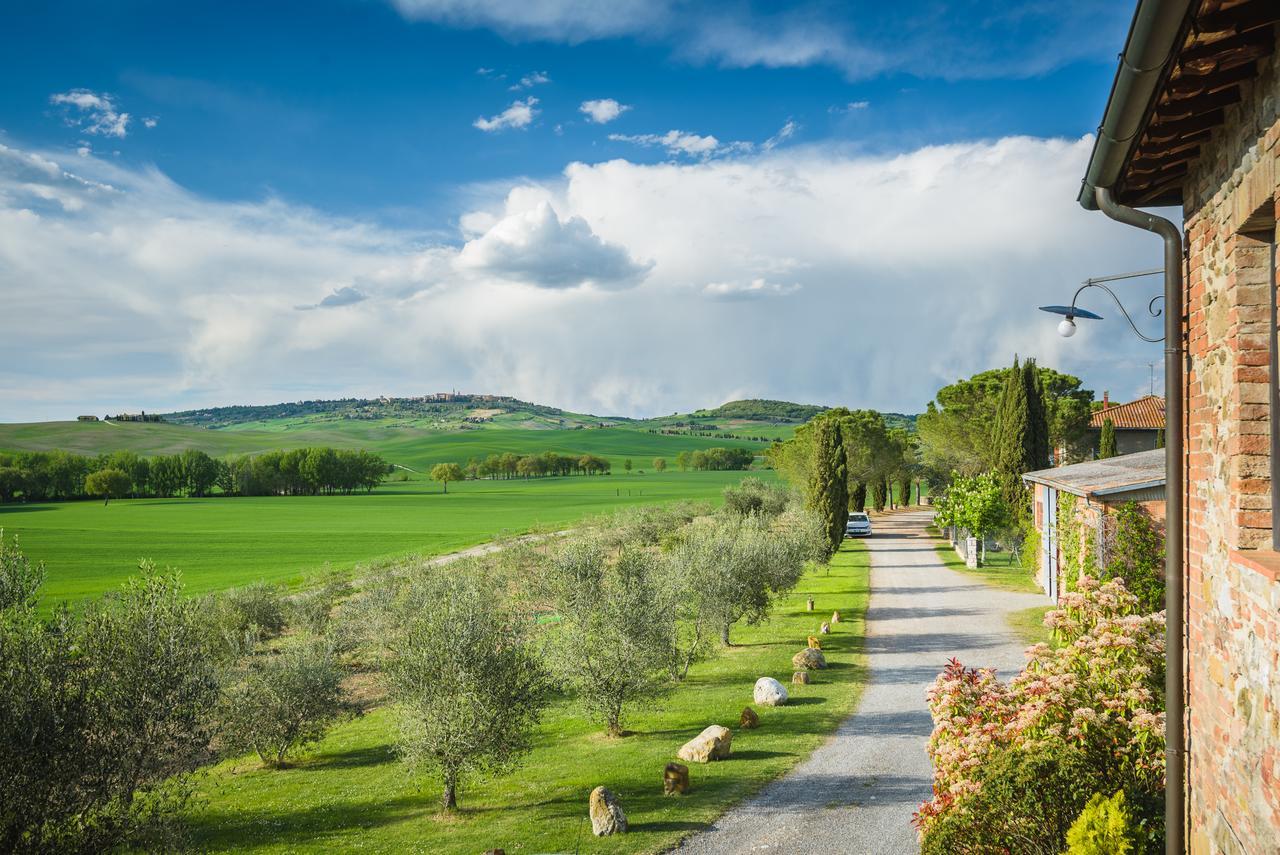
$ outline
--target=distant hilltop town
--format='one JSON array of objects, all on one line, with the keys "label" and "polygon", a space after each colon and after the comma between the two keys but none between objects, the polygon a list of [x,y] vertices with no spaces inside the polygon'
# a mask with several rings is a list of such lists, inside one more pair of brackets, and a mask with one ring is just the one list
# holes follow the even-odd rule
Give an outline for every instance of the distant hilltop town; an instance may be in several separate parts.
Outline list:
[{"label": "distant hilltop town", "polygon": [[312,400],[263,405],[236,405],[170,413],[163,415],[166,422],[213,428],[281,419],[334,420],[423,420],[462,425],[490,422],[496,414],[516,412],[544,419],[557,420],[569,415],[560,409],[526,402],[510,396],[459,392],[455,390],[408,397],[351,398],[332,400]]}]

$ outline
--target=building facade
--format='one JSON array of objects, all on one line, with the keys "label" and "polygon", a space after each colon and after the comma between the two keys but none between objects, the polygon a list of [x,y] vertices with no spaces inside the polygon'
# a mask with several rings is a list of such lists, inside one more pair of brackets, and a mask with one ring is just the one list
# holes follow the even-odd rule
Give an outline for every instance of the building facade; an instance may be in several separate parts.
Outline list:
[{"label": "building facade", "polygon": [[1184,401],[1183,405],[1185,566],[1186,848],[1193,853],[1280,853],[1280,513],[1275,502],[1280,395],[1277,391],[1277,204],[1280,200],[1280,67],[1275,54],[1280,3],[1273,0],[1140,0],[1081,196],[1086,208],[1094,204],[1093,186],[1109,191],[1121,205],[1136,208],[1182,205],[1184,251],[1183,292]]},{"label": "building facade", "polygon": [[1037,580],[1048,598],[1056,602],[1064,591],[1072,589],[1075,576],[1108,566],[1107,546],[1114,531],[1114,516],[1123,505],[1132,502],[1158,526],[1163,526],[1165,511],[1165,476],[1163,451],[1148,451],[1027,473],[1022,477],[1032,492],[1032,506],[1037,537]]}]

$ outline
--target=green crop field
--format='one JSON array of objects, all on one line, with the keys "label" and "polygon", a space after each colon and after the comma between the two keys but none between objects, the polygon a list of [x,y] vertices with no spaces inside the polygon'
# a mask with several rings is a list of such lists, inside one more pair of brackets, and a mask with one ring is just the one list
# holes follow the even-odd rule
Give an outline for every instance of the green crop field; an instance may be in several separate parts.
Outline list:
[{"label": "green crop field", "polygon": [[108,505],[92,501],[0,505],[0,526],[7,536],[17,534],[30,558],[46,562],[49,577],[44,592],[47,602],[89,597],[115,587],[144,558],[180,569],[191,593],[205,592],[263,580],[298,585],[328,569],[344,570],[373,559],[410,554],[435,555],[479,544],[505,533],[518,533],[540,527],[562,527],[588,516],[624,506],[688,499],[717,499],[724,486],[738,482],[747,472],[669,472],[663,473],[452,483],[446,496],[437,484],[423,480],[387,484],[368,495],[115,500]]},{"label": "green crop field", "polygon": [[470,457],[511,451],[520,454],[550,450],[560,453],[593,453],[620,465],[624,458],[631,457],[637,468],[649,468],[652,458],[664,455],[672,465],[677,452],[718,447],[748,447],[762,453],[767,444],[729,439],[655,434],[630,426],[584,429],[553,430],[489,427],[466,430],[443,431],[356,420],[321,424],[277,422],[258,429],[210,429],[162,423],[97,422],[63,422],[0,424],[0,451],[37,451],[60,450],[88,455],[127,449],[143,455],[174,454],[193,447],[216,457],[309,446],[361,448],[383,455],[390,462],[417,469],[439,462],[464,462]]},{"label": "green crop field", "polygon": [[[869,554],[864,543],[846,542],[828,570],[810,571],[761,626],[734,626],[734,646],[693,667],[686,682],[625,722],[631,734],[617,740],[604,737],[599,724],[585,719],[570,699],[555,703],[537,729],[532,753],[518,769],[494,778],[466,780],[460,794],[457,815],[438,815],[439,783],[409,775],[393,753],[393,710],[384,707],[331,729],[314,750],[287,769],[265,769],[248,756],[219,764],[201,782],[198,804],[188,817],[196,849],[211,852],[385,852],[478,853],[497,846],[515,852],[645,853],[663,851],[681,837],[704,828],[733,803],[753,793],[810,754],[855,707],[864,682],[863,621],[868,595]],[[759,675],[770,675],[789,682],[792,657],[825,616],[838,608],[844,617],[821,642],[829,664],[808,686],[788,685],[792,701],[781,708],[759,708],[760,728],[740,730],[737,721]],[[684,796],[663,796],[662,769],[682,744],[714,722],[733,729],[732,756],[723,762],[690,765],[691,790]],[[587,816],[588,793],[597,785],[605,785],[618,794],[631,826],[627,834],[594,839]],[[854,804],[868,796],[853,787],[845,798]],[[808,596],[813,596],[822,615],[803,608]]]},{"label": "green crop field", "polygon": [[[88,455],[127,449],[144,455],[173,454],[192,447],[218,457],[308,446],[368,449],[412,474],[408,482],[391,481],[368,495],[115,500],[108,507],[94,501],[0,504],[0,529],[19,535],[28,554],[48,566],[47,603],[86,598],[112,588],[144,559],[180,569],[191,592],[205,592],[263,580],[297,585],[327,570],[346,571],[360,563],[409,554],[434,555],[478,544],[499,536],[547,526],[560,527],[619,506],[689,499],[717,499],[724,486],[741,480],[743,472],[678,472],[674,464],[677,453],[721,446],[747,447],[762,453],[767,445],[736,440],[656,434],[630,425],[577,429],[538,429],[493,426],[446,430],[361,419],[319,421],[281,418],[247,429],[210,429],[181,424],[122,422],[61,422],[0,425],[0,451],[61,450]],[[527,454],[551,450],[560,453],[591,453],[612,461],[613,476],[477,481],[451,485],[447,496],[424,477],[431,465],[508,452]],[[665,457],[670,468],[662,474],[651,469],[654,457]],[[633,460],[633,473],[622,470],[626,459]]]}]

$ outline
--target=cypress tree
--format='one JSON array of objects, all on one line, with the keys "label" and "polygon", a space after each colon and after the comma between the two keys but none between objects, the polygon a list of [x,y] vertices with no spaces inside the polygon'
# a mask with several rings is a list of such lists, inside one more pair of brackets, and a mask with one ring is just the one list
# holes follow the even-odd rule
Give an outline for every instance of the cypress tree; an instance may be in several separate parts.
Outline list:
[{"label": "cypress tree", "polygon": [[1105,459],[1117,456],[1116,438],[1114,422],[1109,418],[1106,418],[1101,429],[1100,437],[1098,459]]},{"label": "cypress tree", "polygon": [[1165,430],[1162,428],[1157,431],[1156,440],[1156,448],[1161,449],[1165,448]]},{"label": "cypress tree", "polygon": [[872,505],[875,511],[883,511],[886,505],[887,485],[884,478],[879,478],[871,485],[872,497]]},{"label": "cypress tree", "polygon": [[1015,356],[1014,364],[1007,374],[1005,386],[997,413],[995,460],[995,471],[1009,480],[1016,479],[1029,470],[1028,462],[1030,445],[1034,442],[1027,390],[1026,375]]},{"label": "cypress tree", "polygon": [[846,455],[838,421],[828,418],[815,421],[815,457],[809,492],[809,506],[818,513],[825,523],[829,543],[833,552],[838,549],[843,539],[846,525],[849,502]]},{"label": "cypress tree", "polygon": [[1049,466],[1049,457],[1052,450],[1048,417],[1048,409],[1043,385],[1035,360],[1028,360],[1024,365],[1023,371],[1028,403],[1029,423],[1030,427],[1027,447],[1029,468],[1023,471],[1033,471]]},{"label": "cypress tree", "polygon": [[850,510],[857,512],[865,512],[867,493],[867,485],[865,481],[859,481],[854,486],[850,493]]}]

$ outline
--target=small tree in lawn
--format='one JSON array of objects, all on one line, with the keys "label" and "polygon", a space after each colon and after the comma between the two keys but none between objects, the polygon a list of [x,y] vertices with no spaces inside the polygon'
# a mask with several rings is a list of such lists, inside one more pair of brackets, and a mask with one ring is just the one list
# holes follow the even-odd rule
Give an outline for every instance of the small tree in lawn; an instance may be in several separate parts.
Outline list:
[{"label": "small tree in lawn", "polygon": [[452,564],[447,572],[437,569],[414,581],[393,608],[396,628],[389,643],[393,658],[389,667],[390,691],[399,704],[398,751],[412,770],[433,770],[442,785],[442,805],[445,810],[455,810],[459,787],[468,775],[506,770],[531,748],[531,735],[550,697],[546,672],[528,641],[531,620],[497,598],[498,584],[484,578],[480,564]]},{"label": "small tree in lawn", "polygon": [[1115,428],[1114,422],[1110,418],[1106,418],[1103,423],[1100,434],[1098,459],[1105,459],[1117,456],[1117,450]]},{"label": "small tree in lawn", "polygon": [[682,451],[676,454],[676,463],[681,472],[686,471],[690,463],[690,453],[687,451]]},{"label": "small tree in lawn", "polygon": [[543,570],[544,593],[561,620],[552,632],[551,651],[556,670],[591,715],[602,719],[609,736],[622,736],[625,710],[658,694],[667,685],[675,630],[673,614],[665,606],[663,582],[657,558],[650,550],[626,543],[614,558],[599,543],[589,538],[572,543]]},{"label": "small tree in lawn", "polygon": [[631,473],[633,466],[633,461],[629,458],[624,460],[623,468],[626,472]]},{"label": "small tree in lawn", "polygon": [[89,495],[104,497],[104,505],[109,504],[109,498],[125,496],[132,488],[132,480],[129,475],[120,469],[112,468],[106,468],[89,474],[85,481],[85,490]]},{"label": "small tree in lawn", "polygon": [[658,472],[662,472],[666,470],[667,466],[667,462],[665,458],[660,457],[653,459],[653,469]]},{"label": "small tree in lawn", "polygon": [[255,752],[265,765],[282,767],[290,753],[302,746],[320,739],[329,725],[345,711],[340,688],[344,672],[332,650],[323,640],[315,640],[253,664],[249,673],[229,690],[223,704],[223,735],[228,745]]},{"label": "small tree in lawn", "polygon": [[456,463],[443,463],[434,465],[430,472],[430,476],[433,480],[443,484],[443,492],[447,494],[447,486],[450,481],[455,482],[463,480],[464,474],[460,465]]},{"label": "small tree in lawn", "polygon": [[978,539],[982,551],[980,562],[985,560],[985,536],[994,531],[1007,521],[1009,512],[1002,487],[1002,479],[996,473],[985,473],[980,475],[967,478],[957,478],[948,490],[944,507],[945,518],[951,524],[967,530]]}]

